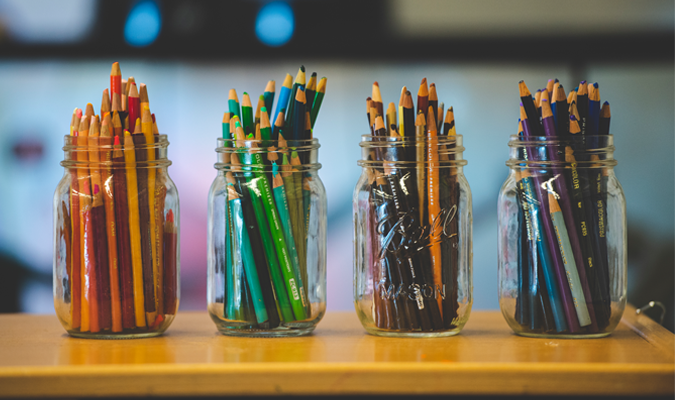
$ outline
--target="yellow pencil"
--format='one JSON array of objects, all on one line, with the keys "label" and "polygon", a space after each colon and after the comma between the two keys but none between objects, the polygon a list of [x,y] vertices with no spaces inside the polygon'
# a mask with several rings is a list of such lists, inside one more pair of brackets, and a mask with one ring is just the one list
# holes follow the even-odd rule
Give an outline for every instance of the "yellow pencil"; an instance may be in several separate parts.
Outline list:
[{"label": "yellow pencil", "polygon": [[137,327],[146,327],[144,300],[143,273],[139,211],[138,189],[135,151],[132,137],[129,131],[125,129],[124,134],[124,149],[126,168],[127,190],[127,194],[129,214],[129,229],[132,260],[132,267],[134,294],[134,307],[136,323]]}]

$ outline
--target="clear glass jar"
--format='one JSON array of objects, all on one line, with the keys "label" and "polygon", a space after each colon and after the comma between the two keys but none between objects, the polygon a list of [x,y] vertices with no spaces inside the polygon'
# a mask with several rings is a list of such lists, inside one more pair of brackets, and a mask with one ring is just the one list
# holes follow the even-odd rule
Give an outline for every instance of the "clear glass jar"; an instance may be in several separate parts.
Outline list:
[{"label": "clear glass jar", "polygon": [[603,337],[609,335],[620,321],[626,303],[627,281],[626,207],[623,191],[613,171],[616,162],[613,158],[613,135],[590,136],[538,137],[525,138],[515,135],[510,138],[509,175],[500,192],[498,203],[499,233],[499,298],[501,311],[514,332],[522,336],[581,338]]},{"label": "clear glass jar", "polygon": [[[396,138],[364,135],[361,142],[362,158],[358,164],[364,169],[354,191],[353,204],[355,229],[354,285],[354,298],[357,315],[368,333],[381,336],[424,337],[450,336],[459,333],[469,318],[472,302],[472,205],[470,188],[461,168],[468,163],[462,159],[462,135],[419,138]],[[399,161],[404,159],[425,161]],[[425,156],[417,154],[419,149]]]},{"label": "clear glass jar", "polygon": [[317,161],[319,144],[317,139],[294,141],[274,141],[218,139],[216,168],[218,173],[210,189],[208,201],[208,289],[207,299],[209,314],[222,334],[236,336],[278,337],[304,335],[313,331],[325,313],[326,303],[326,192],[318,173],[321,166]]},{"label": "clear glass jar", "polygon": [[70,335],[84,338],[119,339],[157,336],[166,330],[171,323],[178,309],[179,295],[180,248],[179,243],[179,199],[177,189],[168,174],[168,166],[172,163],[167,158],[168,141],[166,135],[154,135],[153,143],[147,144],[142,134],[113,137],[87,137],[65,136],[65,157],[61,164],[66,170],[55,191],[53,207],[54,221],[54,303],[57,316]]}]

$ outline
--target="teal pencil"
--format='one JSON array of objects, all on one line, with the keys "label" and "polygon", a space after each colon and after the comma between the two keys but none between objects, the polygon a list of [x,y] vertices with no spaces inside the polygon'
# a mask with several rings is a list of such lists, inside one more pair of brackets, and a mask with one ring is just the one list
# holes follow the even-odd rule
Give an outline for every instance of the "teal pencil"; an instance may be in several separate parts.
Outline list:
[{"label": "teal pencil", "polygon": [[266,310],[263,296],[247,231],[243,219],[243,213],[241,207],[241,201],[234,187],[234,179],[229,172],[228,191],[230,216],[229,217],[232,222],[232,231],[235,235],[237,246],[243,262],[243,267],[245,271],[247,285],[250,291],[257,322],[260,324],[268,321],[268,315]]},{"label": "teal pencil", "polygon": [[239,103],[237,95],[235,89],[230,89],[229,93],[228,102],[229,111],[232,117],[236,116],[241,119],[241,115]]},{"label": "teal pencil", "polygon": [[[264,101],[264,105],[268,112],[271,112],[274,100],[275,94],[275,81],[273,80],[269,80],[271,81],[268,81],[267,85],[263,94]],[[268,119],[270,117],[269,113],[268,115]]]},{"label": "teal pencil", "polygon": [[574,307],[576,309],[580,327],[591,325],[591,318],[586,304],[586,300],[584,295],[568,235],[562,211],[554,195],[549,192],[548,194],[549,206],[551,217],[556,234],[565,270],[572,295]]},{"label": "teal pencil", "polygon": [[242,294],[240,289],[237,285],[241,277],[237,275],[237,268],[235,268],[233,262],[236,257],[233,257],[234,249],[231,236],[234,231],[230,217],[228,203],[226,200],[225,205],[225,213],[226,217],[225,230],[226,249],[225,260],[225,280],[226,284],[225,303],[225,318],[232,320],[241,320],[241,308]]},{"label": "teal pencil", "polygon": [[229,112],[225,112],[223,116],[222,123],[222,138],[225,139],[231,139],[230,134],[229,136],[230,130],[230,114]]}]

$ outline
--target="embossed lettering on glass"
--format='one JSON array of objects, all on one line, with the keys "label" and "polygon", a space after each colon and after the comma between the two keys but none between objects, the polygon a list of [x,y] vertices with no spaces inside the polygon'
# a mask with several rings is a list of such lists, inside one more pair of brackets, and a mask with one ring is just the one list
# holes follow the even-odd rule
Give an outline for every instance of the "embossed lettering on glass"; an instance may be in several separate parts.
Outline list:
[{"label": "embossed lettering on glass", "polygon": [[[467,321],[472,303],[471,293],[472,289],[471,198],[469,186],[461,169],[467,163],[462,158],[462,137],[458,135],[418,140],[400,137],[390,138],[363,136],[361,144],[363,172],[354,192],[355,252],[354,256],[355,308],[364,328],[371,334],[386,336],[450,336],[458,333]],[[438,157],[430,161],[399,161],[403,152],[414,154],[419,150],[438,152]]]}]

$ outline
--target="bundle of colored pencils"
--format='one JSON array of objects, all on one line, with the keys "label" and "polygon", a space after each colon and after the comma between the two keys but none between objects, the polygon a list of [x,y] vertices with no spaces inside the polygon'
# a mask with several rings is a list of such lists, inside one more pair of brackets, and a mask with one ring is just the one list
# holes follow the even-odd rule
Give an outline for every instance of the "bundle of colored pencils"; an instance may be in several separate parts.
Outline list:
[{"label": "bundle of colored pencils", "polygon": [[532,331],[577,334],[602,332],[609,324],[611,308],[606,229],[607,176],[600,164],[593,164],[598,158],[597,147],[600,138],[609,134],[610,110],[607,101],[601,106],[598,85],[583,81],[567,95],[558,79],[551,79],[545,88],[537,90],[533,97],[524,81],[519,82],[520,104],[519,136],[536,141],[557,141],[551,144],[522,148],[519,157],[534,166],[529,168],[516,168],[517,188],[520,206],[519,215],[518,267],[519,283],[515,317],[520,324]]},{"label": "bundle of colored pencils", "polygon": [[154,114],[150,112],[147,88],[142,82],[137,88],[134,78],[122,79],[119,65],[116,61],[112,67],[110,79],[111,87],[103,91],[100,115],[96,115],[92,104],[88,103],[84,112],[77,107],[73,112],[70,129],[74,149],[71,153],[78,165],[70,170],[69,208],[64,207],[68,256],[67,269],[70,291],[70,328],[73,332],[108,333],[127,333],[150,332],[157,330],[164,321],[177,310],[177,234],[173,211],[164,214],[166,194],[165,176],[161,170],[148,164],[159,159],[158,144],[159,136]]},{"label": "bundle of colored pencils", "polygon": [[417,106],[413,105],[412,93],[403,86],[397,110],[395,103],[389,103],[385,113],[378,82],[372,85],[372,97],[367,97],[367,115],[375,148],[369,157],[380,166],[367,170],[371,181],[369,235],[369,264],[372,269],[373,317],[375,324],[379,329],[406,332],[421,332],[444,331],[455,328],[458,314],[458,271],[459,267],[458,240],[459,198],[458,169],[450,161],[455,159],[455,125],[453,107],[449,108],[443,120],[444,103],[439,102],[435,84],[428,85],[424,77],[417,93]]},{"label": "bundle of colored pencils", "polygon": [[224,241],[215,244],[217,255],[216,268],[224,273],[224,306],[223,317],[234,325],[260,329],[273,329],[284,323],[308,320],[315,317],[307,294],[309,269],[314,268],[308,260],[308,226],[311,214],[312,172],[302,172],[302,167],[310,161],[307,148],[325,94],[327,78],[323,77],[317,83],[317,76],[314,72],[307,83],[304,66],[299,69],[295,79],[288,73],[281,89],[274,114],[271,114],[275,95],[275,81],[269,81],[263,94],[259,96],[255,114],[248,93],[244,92],[241,107],[235,89],[229,91],[228,109],[223,118],[223,138],[228,139],[225,146],[232,146],[229,162],[232,167],[226,174],[228,184]]}]

